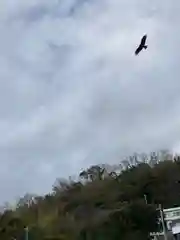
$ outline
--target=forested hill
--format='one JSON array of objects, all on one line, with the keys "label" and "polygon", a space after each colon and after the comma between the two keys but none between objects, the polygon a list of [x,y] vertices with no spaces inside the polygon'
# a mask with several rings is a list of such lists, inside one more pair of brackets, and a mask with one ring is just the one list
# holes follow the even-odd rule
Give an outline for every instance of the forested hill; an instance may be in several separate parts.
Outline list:
[{"label": "forested hill", "polygon": [[[129,240],[147,240],[150,232],[158,231],[158,213],[156,209],[159,203],[166,207],[180,206],[180,156],[173,157],[168,154],[161,155],[157,154],[151,154],[148,157],[144,155],[140,157],[134,156],[129,157],[124,163],[123,168],[121,163],[121,171],[108,171],[109,167],[105,165],[99,166],[92,166],[88,169],[79,173],[79,181],[57,181],[51,193],[44,196],[35,196],[27,195],[19,201],[15,210],[6,209],[0,218],[0,239],[7,240],[14,238],[18,239],[25,239],[25,234],[29,233],[29,240],[40,240],[46,239],[53,240],[58,239],[71,240],[97,240],[114,240],[118,239]],[[28,231],[23,228],[28,225]]]}]

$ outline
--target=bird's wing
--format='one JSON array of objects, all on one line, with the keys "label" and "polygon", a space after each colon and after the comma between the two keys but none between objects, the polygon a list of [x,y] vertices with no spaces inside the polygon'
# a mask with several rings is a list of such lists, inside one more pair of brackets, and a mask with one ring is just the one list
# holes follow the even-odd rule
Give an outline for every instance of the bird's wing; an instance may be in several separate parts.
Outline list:
[{"label": "bird's wing", "polygon": [[144,46],[146,41],[147,35],[144,35],[141,40],[141,45],[143,45]]},{"label": "bird's wing", "polygon": [[135,54],[136,55],[140,54],[139,53],[142,49],[140,46],[136,49]]}]

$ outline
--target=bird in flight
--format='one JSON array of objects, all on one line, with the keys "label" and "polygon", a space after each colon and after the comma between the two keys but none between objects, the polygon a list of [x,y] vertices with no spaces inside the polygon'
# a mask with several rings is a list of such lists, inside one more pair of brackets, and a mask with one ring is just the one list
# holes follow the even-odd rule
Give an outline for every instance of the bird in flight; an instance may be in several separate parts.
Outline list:
[{"label": "bird in flight", "polygon": [[141,52],[143,48],[146,49],[147,49],[147,47],[149,46],[145,45],[147,37],[147,35],[144,35],[141,40],[140,45],[138,47],[135,52],[135,56],[136,55],[140,54],[138,53]]}]

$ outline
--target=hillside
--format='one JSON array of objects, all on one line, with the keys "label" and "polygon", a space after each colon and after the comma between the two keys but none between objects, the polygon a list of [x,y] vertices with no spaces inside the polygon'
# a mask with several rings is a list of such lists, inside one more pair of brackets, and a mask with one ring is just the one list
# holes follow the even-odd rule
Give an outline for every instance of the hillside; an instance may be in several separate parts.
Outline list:
[{"label": "hillside", "polygon": [[6,209],[1,215],[0,222],[0,239],[9,240],[13,236],[19,239],[24,239],[26,231],[23,227],[28,226],[29,240],[42,240],[46,239],[53,240],[57,239],[72,240],[95,239],[100,240],[121,239],[125,240],[136,239],[140,240],[148,239],[149,231],[158,231],[158,214],[156,210],[159,203],[164,207],[180,206],[180,157],[169,158],[169,154],[165,154],[163,157],[157,154],[151,154],[145,157],[130,156],[124,163],[124,169],[121,168],[121,172],[115,171],[108,172],[106,165],[98,166],[92,166],[88,169],[79,173],[79,181],[58,180],[53,187],[52,192],[44,196],[35,196],[27,195],[19,201],[15,210]]}]

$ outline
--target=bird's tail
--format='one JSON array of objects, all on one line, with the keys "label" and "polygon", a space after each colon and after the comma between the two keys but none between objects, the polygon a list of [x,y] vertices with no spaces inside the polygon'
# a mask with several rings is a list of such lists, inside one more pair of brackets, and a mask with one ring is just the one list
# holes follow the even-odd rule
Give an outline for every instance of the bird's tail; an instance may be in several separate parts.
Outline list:
[{"label": "bird's tail", "polygon": [[144,49],[147,49],[148,46],[146,45],[145,44]]}]

